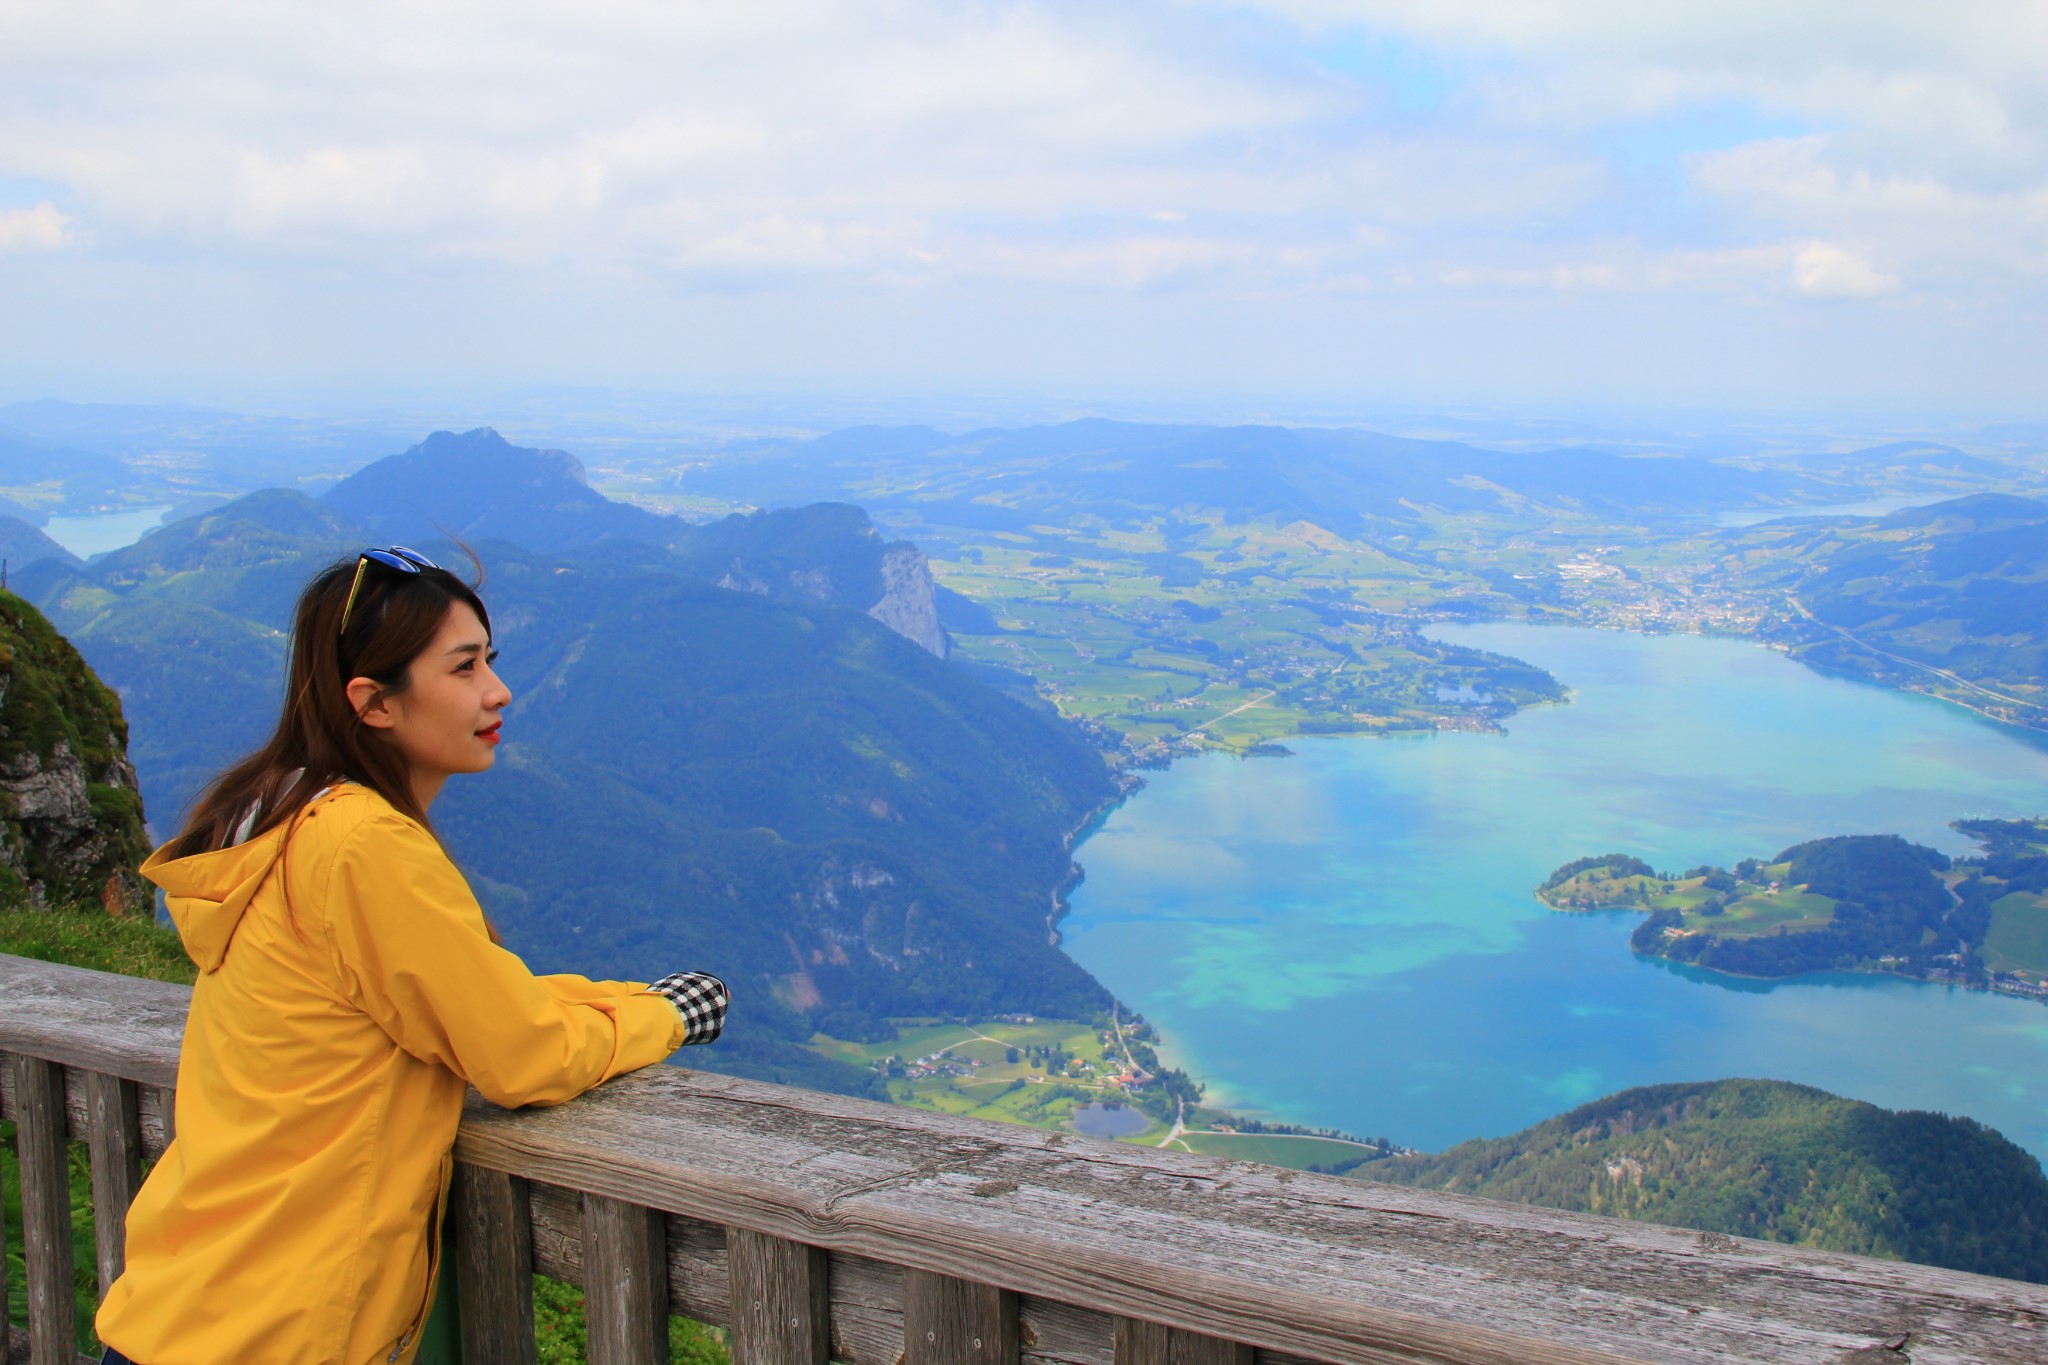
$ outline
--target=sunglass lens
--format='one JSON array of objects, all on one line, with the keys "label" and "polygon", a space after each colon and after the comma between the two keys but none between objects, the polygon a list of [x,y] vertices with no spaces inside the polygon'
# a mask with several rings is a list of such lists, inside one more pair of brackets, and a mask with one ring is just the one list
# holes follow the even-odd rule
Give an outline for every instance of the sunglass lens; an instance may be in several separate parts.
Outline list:
[{"label": "sunglass lens", "polygon": [[385,550],[370,549],[363,552],[364,557],[392,569],[411,574],[419,572],[419,566],[396,554]]},{"label": "sunglass lens", "polygon": [[438,569],[440,566],[425,556],[414,550],[401,546],[394,545],[389,548],[391,553],[408,561],[419,568]]}]

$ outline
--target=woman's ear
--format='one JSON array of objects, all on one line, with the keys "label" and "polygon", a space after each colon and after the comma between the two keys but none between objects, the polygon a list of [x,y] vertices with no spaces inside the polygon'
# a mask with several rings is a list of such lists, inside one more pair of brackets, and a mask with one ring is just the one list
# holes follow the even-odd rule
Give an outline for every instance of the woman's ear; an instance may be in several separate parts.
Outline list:
[{"label": "woman's ear", "polygon": [[385,688],[374,680],[366,677],[354,677],[347,683],[346,694],[350,705],[362,722],[376,728],[392,728],[396,723]]}]

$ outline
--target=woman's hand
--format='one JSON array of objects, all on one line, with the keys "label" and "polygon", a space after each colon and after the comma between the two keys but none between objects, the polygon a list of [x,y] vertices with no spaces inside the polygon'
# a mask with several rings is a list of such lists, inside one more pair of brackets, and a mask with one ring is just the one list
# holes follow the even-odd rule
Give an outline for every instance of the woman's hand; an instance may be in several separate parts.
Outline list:
[{"label": "woman's hand", "polygon": [[685,1027],[684,1045],[711,1043],[720,1035],[730,1001],[730,990],[720,978],[701,972],[682,972],[669,975],[649,986],[646,993],[662,995],[672,1003],[682,1017]]}]

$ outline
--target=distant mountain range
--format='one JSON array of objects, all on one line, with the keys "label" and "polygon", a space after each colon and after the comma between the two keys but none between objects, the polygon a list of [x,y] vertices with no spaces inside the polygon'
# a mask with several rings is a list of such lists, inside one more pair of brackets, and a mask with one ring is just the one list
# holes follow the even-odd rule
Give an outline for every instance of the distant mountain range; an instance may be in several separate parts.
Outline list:
[{"label": "distant mountain range", "polygon": [[[914,546],[882,541],[857,507],[823,506],[694,526],[603,500],[566,455],[511,446],[489,430],[436,437],[344,480],[321,499],[274,489],[174,523],[88,565],[48,558],[17,575],[14,586],[49,612],[124,701],[144,794],[161,836],[205,779],[266,734],[276,714],[290,604],[315,567],[404,535],[436,555],[434,527],[476,537],[506,678],[516,694],[497,771],[451,788],[436,817],[509,939],[538,964],[618,975],[701,967],[732,975],[742,1009],[712,1060],[757,1074],[867,1091],[873,1079],[795,1046],[822,1025],[847,1038],[877,1031],[884,1014],[1026,1012],[1086,1017],[1109,1004],[1104,990],[1053,945],[1054,894],[1070,875],[1068,835],[1117,791],[1098,752],[1045,706],[944,660],[929,573]],[[501,537],[514,530],[547,547],[536,550]]]},{"label": "distant mountain range", "polygon": [[[0,430],[30,453],[60,452],[68,467],[58,478],[90,477],[117,494],[149,493],[177,503],[196,496],[220,499],[223,494],[274,484],[296,485],[308,478],[323,486],[403,443],[395,429],[372,423],[333,422],[253,415],[187,404],[108,404],[40,399],[0,406]],[[0,487],[12,484],[23,470],[22,455],[9,457],[6,442],[0,439]]]},{"label": "distant mountain range", "polygon": [[1441,1153],[1368,1162],[1356,1171],[1363,1178],[1847,1252],[1891,1257],[2034,1282],[2048,1281],[2048,1178],[2029,1153],[1972,1120],[1924,1112],[1895,1112],[1783,1081],[1729,1080],[1641,1087],[1606,1097],[1507,1137],[1465,1143]]},{"label": "distant mountain range", "polygon": [[723,459],[686,474],[680,484],[689,491],[739,497],[761,505],[854,496],[873,511],[919,517],[934,524],[1020,530],[1033,523],[1085,511],[1117,518],[1165,509],[1218,512],[1233,523],[1263,517],[1308,521],[1345,535],[1360,535],[1371,523],[1410,524],[1421,510],[1509,510],[1535,506],[1617,512],[1685,512],[1825,497],[1824,479],[1685,456],[1645,457],[1577,447],[1528,454],[1493,452],[1457,442],[1410,439],[1357,430],[1151,425],[1090,419],[1057,425],[949,436],[926,427],[851,428],[796,447]]},{"label": "distant mountain range", "polygon": [[[1023,503],[1105,509],[1127,504],[1158,505],[1161,489],[1240,516],[1299,517],[1347,534],[1376,519],[1400,525],[1420,510],[1539,510],[1653,516],[1730,508],[1854,501],[1872,489],[1960,492],[2019,477],[2018,467],[1934,442],[1904,441],[1845,452],[1796,453],[1795,437],[1616,434],[1610,444],[1585,424],[1469,421],[1427,424],[1475,440],[1503,440],[1510,449],[1348,428],[1172,424],[1100,420],[946,433],[927,427],[851,427],[809,441],[752,435],[709,447],[680,410],[664,415],[627,405],[595,425],[567,395],[534,393],[512,400],[528,431],[578,431],[623,463],[651,469],[685,489],[767,507],[850,499],[908,527],[896,509],[934,502],[933,526],[989,490],[975,472],[1020,485]],[[185,404],[99,404],[40,399],[0,406],[0,490],[37,486],[31,522],[53,508],[74,512],[110,505],[169,502],[178,513],[202,510],[263,486],[318,492],[403,444],[390,419],[323,420],[254,415]],[[1971,439],[2006,458],[2040,441],[2030,427],[1987,428]],[[717,428],[716,402],[695,405],[704,423]],[[1546,430],[1555,446],[1534,445]]]}]

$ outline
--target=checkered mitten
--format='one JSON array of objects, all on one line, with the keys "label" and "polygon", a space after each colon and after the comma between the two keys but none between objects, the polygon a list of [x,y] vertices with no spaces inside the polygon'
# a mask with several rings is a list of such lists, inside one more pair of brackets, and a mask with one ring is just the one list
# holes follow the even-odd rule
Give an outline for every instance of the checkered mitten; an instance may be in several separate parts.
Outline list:
[{"label": "checkered mitten", "polygon": [[684,1045],[711,1043],[720,1035],[730,1001],[730,991],[722,980],[708,973],[682,972],[669,975],[649,986],[647,993],[662,995],[673,1004],[683,1019],[685,1027]]}]

